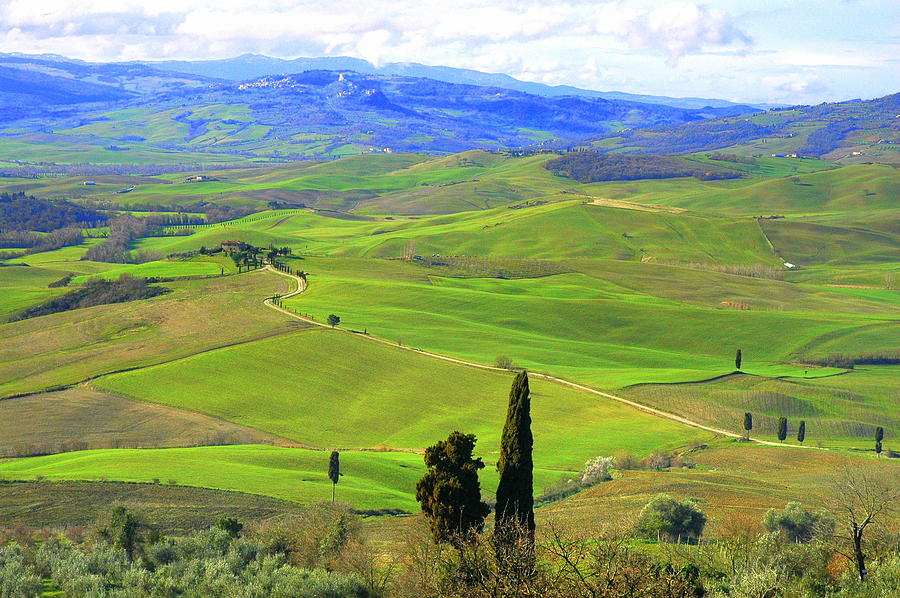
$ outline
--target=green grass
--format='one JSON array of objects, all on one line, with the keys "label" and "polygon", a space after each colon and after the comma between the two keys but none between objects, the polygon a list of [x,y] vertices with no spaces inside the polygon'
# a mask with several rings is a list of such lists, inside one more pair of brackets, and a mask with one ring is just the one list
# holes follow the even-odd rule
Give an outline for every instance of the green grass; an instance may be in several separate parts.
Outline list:
[{"label": "green grass", "polygon": [[[496,455],[505,413],[511,374],[486,371],[438,360],[337,331],[318,329],[231,347],[153,367],[100,378],[94,382],[98,387],[134,398],[206,413],[322,448],[396,448],[421,449],[455,430],[478,434],[480,453]],[[536,379],[532,381],[537,466],[542,468],[579,469],[586,459],[624,447],[637,452],[678,447],[707,434],[638,411],[617,402]],[[257,381],[249,387],[245,383],[248,377]],[[153,380],[167,380],[166,384],[153,384]]]},{"label": "green grass", "polygon": [[237,342],[261,338],[294,330],[299,324],[261,306],[261,299],[275,292],[284,292],[287,286],[285,279],[266,273],[252,273],[229,277],[164,283],[175,292],[146,300],[128,303],[104,305],[43,316],[0,326],[0,396],[38,391],[63,385],[70,385],[94,376],[126,368],[152,364]]},{"label": "green grass", "polygon": [[132,265],[122,265],[116,264],[114,268],[101,272],[96,275],[84,275],[76,277],[72,280],[72,284],[80,284],[95,276],[106,279],[113,279],[125,274],[142,277],[172,278],[217,276],[223,273],[232,274],[237,271],[232,260],[222,255],[218,256],[198,256],[190,258],[182,258],[166,260],[161,260]]},{"label": "green grass", "polygon": [[40,268],[21,267],[0,267],[0,322],[4,322],[11,316],[29,307],[50,299],[64,293],[66,289],[50,289],[47,285],[65,276],[57,271],[47,270]]},{"label": "green grass", "polygon": [[[520,365],[611,389],[643,381],[682,381],[702,379],[732,371],[733,347],[738,343],[744,350],[746,370],[763,375],[802,375],[802,370],[780,364],[790,355],[823,336],[873,326],[887,339],[889,314],[836,314],[800,310],[726,310],[715,304],[700,307],[661,297],[640,293],[595,276],[579,273],[520,280],[441,278],[421,267],[400,262],[309,257],[299,264],[311,273],[309,291],[286,302],[295,311],[311,314],[322,322],[330,312],[340,315],[344,326],[405,344],[482,363],[492,363],[497,355],[507,355]],[[787,330],[791,333],[772,337],[769,330]],[[766,281],[758,292],[761,296],[773,285]],[[685,283],[690,284],[691,271],[684,271]]]},{"label": "green grass", "polygon": [[[328,452],[254,445],[232,446],[167,449],[135,449],[95,450],[0,462],[0,478],[10,480],[33,480],[39,477],[49,481],[101,481],[110,480],[147,483],[157,479],[164,483],[174,480],[178,485],[251,493],[299,503],[330,502],[332,485],[328,477]],[[415,481],[422,475],[421,455],[404,453],[346,452],[341,455],[343,476],[338,487],[338,498],[358,509],[396,508],[411,511],[417,507],[414,498]]]}]

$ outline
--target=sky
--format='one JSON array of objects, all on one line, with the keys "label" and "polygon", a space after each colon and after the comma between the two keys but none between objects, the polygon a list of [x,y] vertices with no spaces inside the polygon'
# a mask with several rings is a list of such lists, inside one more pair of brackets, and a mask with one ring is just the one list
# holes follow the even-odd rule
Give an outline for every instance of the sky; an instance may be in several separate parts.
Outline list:
[{"label": "sky", "polygon": [[276,57],[351,56],[377,63],[414,62],[508,74],[524,80],[610,91],[726,99],[734,101],[803,104],[859,98],[873,98],[900,91],[900,0],[716,0],[705,2],[654,0],[391,0],[0,0],[0,52],[49,53],[93,61],[222,59],[252,52]]}]

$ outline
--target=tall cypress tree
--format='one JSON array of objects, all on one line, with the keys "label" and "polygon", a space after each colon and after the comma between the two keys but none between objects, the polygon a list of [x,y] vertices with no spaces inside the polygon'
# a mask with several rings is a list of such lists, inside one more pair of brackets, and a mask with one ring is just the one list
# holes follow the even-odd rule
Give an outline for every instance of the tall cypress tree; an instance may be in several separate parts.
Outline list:
[{"label": "tall cypress tree", "polygon": [[510,390],[507,416],[501,440],[501,453],[497,466],[500,476],[496,497],[495,521],[498,528],[508,527],[512,524],[524,531],[532,542],[535,528],[534,515],[533,482],[533,437],[531,429],[530,402],[530,394],[527,373],[523,370],[515,377]]},{"label": "tall cypress tree", "polygon": [[806,433],[806,427],[805,420],[801,420],[799,423],[797,439],[801,444],[804,442]]},{"label": "tall cypress tree", "polygon": [[735,364],[736,370],[740,370],[741,369],[742,359],[742,352],[740,348],[738,348],[736,352],[735,359]]},{"label": "tall cypress tree", "polygon": [[781,442],[785,440],[787,436],[788,426],[787,417],[780,417],[778,425],[778,437]]},{"label": "tall cypress tree", "polygon": [[744,420],[743,427],[745,431],[745,438],[749,440],[750,435],[750,431],[751,431],[753,427],[752,414],[747,411],[744,415]]}]

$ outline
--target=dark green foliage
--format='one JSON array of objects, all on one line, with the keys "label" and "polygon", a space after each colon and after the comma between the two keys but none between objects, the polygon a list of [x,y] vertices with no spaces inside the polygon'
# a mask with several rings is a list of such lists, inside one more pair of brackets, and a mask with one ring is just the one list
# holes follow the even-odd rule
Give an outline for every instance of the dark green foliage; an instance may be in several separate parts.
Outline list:
[{"label": "dark green foliage", "polygon": [[72,273],[70,273],[65,276],[59,279],[48,284],[48,288],[59,288],[68,286],[71,281],[75,275]]},{"label": "dark green foliage", "polygon": [[745,412],[744,417],[743,424],[743,428],[746,432],[745,436],[749,439],[749,433],[753,428],[753,423],[752,414],[748,412]]},{"label": "dark green foliage", "polygon": [[741,349],[737,349],[735,357],[735,366],[736,370],[740,370],[741,369],[742,359],[742,353]]},{"label": "dark green foliage", "polygon": [[140,537],[139,533],[142,526],[136,516],[130,512],[124,506],[120,506],[113,509],[110,524],[108,531],[109,537],[115,547],[124,550],[129,560],[133,560],[139,548]]},{"label": "dark green foliage", "polygon": [[433,538],[437,542],[450,542],[458,546],[467,541],[473,533],[481,532],[489,507],[482,501],[478,472],[484,465],[480,458],[472,458],[477,436],[470,434],[466,435],[457,431],[450,434],[447,440],[438,442],[426,449],[424,459],[429,472],[417,483],[416,498],[429,520]]},{"label": "dark green foliage", "polygon": [[699,538],[703,531],[707,518],[692,500],[678,500],[666,494],[657,494],[642,510],[637,525],[637,530],[642,536],[650,538],[657,538],[669,541],[686,542],[692,542]]},{"label": "dark green foliage", "polygon": [[879,442],[883,441],[884,435],[884,428],[880,426],[878,426],[877,428],[876,426],[875,439],[878,443]]},{"label": "dark green foliage", "polygon": [[875,446],[875,450],[876,454],[880,456],[883,450],[882,443],[882,441],[876,441]]},{"label": "dark green foliage", "polygon": [[517,374],[511,386],[507,416],[501,439],[501,452],[497,467],[500,477],[496,495],[496,521],[499,526],[512,522],[531,532],[535,529],[534,517],[533,480],[533,437],[531,429],[530,402],[530,393],[527,372],[523,370]]},{"label": "dark green foliage", "polygon": [[780,417],[778,424],[778,436],[779,440],[783,442],[786,439],[788,431],[788,423],[786,417]]},{"label": "dark green foliage", "polygon": [[834,527],[834,521],[825,510],[812,511],[804,510],[799,502],[789,502],[783,510],[769,509],[764,517],[763,524],[770,532],[779,532],[785,540],[792,542],[808,542],[818,535],[829,535]]},{"label": "dark green foliage", "polygon": [[333,503],[335,499],[335,487],[339,481],[340,476],[342,475],[340,471],[339,452],[337,451],[332,451],[330,455],[328,476],[333,485],[332,502]]},{"label": "dark green foliage", "polygon": [[595,152],[575,152],[547,162],[544,166],[556,175],[574,179],[582,183],[618,180],[656,179],[694,176],[705,180],[712,179],[738,178],[742,173],[718,166],[707,164],[701,165],[675,157],[659,156],[641,156],[614,154],[602,154]]},{"label": "dark green foliage", "polygon": [[149,285],[146,278],[135,277],[123,274],[119,279],[110,281],[99,279],[90,280],[79,288],[42,304],[30,308],[12,317],[9,321],[15,321],[76,309],[105,304],[120,303],[150,298],[169,292],[167,288]]},{"label": "dark green foliage", "polygon": [[86,224],[92,227],[102,225],[108,218],[102,213],[87,209],[66,201],[50,201],[27,196],[23,193],[1,193],[0,198],[0,233],[12,231],[36,231],[47,232],[75,225]]},{"label": "dark green foliage", "polygon": [[798,442],[802,443],[805,441],[806,431],[806,423],[804,419],[799,422],[797,438]]},{"label": "dark green foliage", "polygon": [[341,321],[340,317],[334,314],[330,314],[327,318],[327,322],[332,328],[338,325]]},{"label": "dark green foliage", "polygon": [[228,533],[231,538],[238,538],[244,526],[236,518],[223,516],[217,521],[216,527]]}]

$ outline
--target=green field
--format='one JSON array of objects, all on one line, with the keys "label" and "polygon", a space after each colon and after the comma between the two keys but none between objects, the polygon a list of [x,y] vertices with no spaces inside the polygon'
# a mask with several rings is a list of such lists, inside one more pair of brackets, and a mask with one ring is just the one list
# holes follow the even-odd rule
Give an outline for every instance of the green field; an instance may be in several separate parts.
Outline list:
[{"label": "green field", "polygon": [[[258,210],[238,220],[189,227],[193,235],[140,238],[131,248],[169,255],[216,247],[225,240],[290,247],[289,267],[308,272],[309,289],[283,302],[286,308],[324,323],[329,314],[340,315],[342,332],[313,327],[263,306],[263,298],[293,290],[295,282],[267,271],[236,275],[228,256],[167,257],[135,266],[81,260],[96,238],[78,246],[8,259],[0,270],[0,319],[66,291],[46,286],[72,272],[71,289],[92,277],[144,276],[175,280],[158,283],[174,291],[149,300],[100,306],[0,325],[0,396],[41,393],[2,402],[0,414],[26,423],[0,446],[8,454],[34,454],[40,437],[47,452],[85,448],[74,452],[0,461],[0,478],[10,480],[160,482],[153,492],[175,485],[247,493],[302,504],[329,498],[325,450],[340,449],[346,472],[337,493],[355,508],[416,510],[412,489],[424,466],[417,452],[454,430],[478,434],[485,492],[490,495],[511,374],[439,360],[389,343],[486,365],[505,355],[518,366],[581,383],[736,433],[745,410],[755,413],[757,437],[772,440],[777,417],[807,421],[807,438],[826,462],[870,455],[874,426],[885,426],[888,440],[900,432],[896,366],[859,365],[850,372],[802,363],[833,354],[890,354],[898,349],[897,169],[862,164],[837,168],[823,161],[759,158],[741,179],[708,181],[686,178],[581,184],[544,170],[547,154],[520,158],[485,151],[450,156],[380,155],[213,172],[208,182],[188,182],[191,172],[148,177],[98,176],[96,186],[82,186],[84,176],[8,181],[42,197],[181,206],[207,201]],[[758,446],[744,451],[780,462],[778,473],[751,485],[752,464],[707,433],[615,401],[532,377],[536,478],[539,488],[578,471],[589,458],[629,451],[640,457],[702,444],[714,446],[695,471],[671,472],[673,493],[704,495],[720,519],[728,508],[772,506],[762,498],[782,481],[788,466]],[[622,517],[638,507],[666,474],[628,472],[614,482],[624,495]],[[243,128],[241,112],[212,112],[207,117],[235,121],[194,140],[213,149],[217,132],[259,139],[267,132]],[[552,507],[571,521],[580,521],[610,494],[597,489]],[[86,125],[79,135],[127,134],[149,116],[137,113]],[[161,115],[152,132],[159,143],[184,134]],[[776,493],[778,500],[802,496],[807,478]],[[743,350],[742,374],[732,375],[736,348]],[[234,446],[202,446],[227,437]],[[287,209],[269,209],[270,201],[287,202]]]},{"label": "green field", "polygon": [[[327,476],[328,453],[298,449],[249,445],[170,449],[128,449],[94,450],[0,462],[0,478],[10,480],[32,480],[38,478],[49,480],[107,481],[111,480],[152,483],[156,478],[159,482],[251,493],[302,503],[324,502],[331,499],[331,483]],[[344,476],[339,485],[341,499],[357,508],[415,510],[414,487],[424,468],[418,455],[406,453],[348,452],[342,455]]]}]

